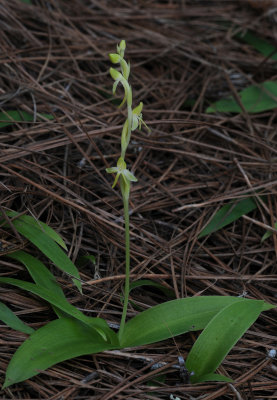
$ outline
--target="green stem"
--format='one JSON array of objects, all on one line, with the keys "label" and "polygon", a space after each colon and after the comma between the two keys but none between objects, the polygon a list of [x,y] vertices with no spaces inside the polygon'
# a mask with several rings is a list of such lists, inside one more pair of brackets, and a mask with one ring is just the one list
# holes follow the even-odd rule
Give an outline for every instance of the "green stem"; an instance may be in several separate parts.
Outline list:
[{"label": "green stem", "polygon": [[129,220],[129,196],[124,196],[123,194],[124,213],[125,229],[125,270],[126,268],[125,277],[124,300],[121,321],[118,336],[119,334],[119,344],[121,341],[125,325],[129,297],[130,277],[130,243]]}]

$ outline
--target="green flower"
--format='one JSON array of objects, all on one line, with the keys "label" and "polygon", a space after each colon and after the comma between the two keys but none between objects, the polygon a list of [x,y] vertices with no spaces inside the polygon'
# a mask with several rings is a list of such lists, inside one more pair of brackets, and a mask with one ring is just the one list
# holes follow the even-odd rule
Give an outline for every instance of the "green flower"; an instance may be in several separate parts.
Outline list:
[{"label": "green flower", "polygon": [[142,113],[143,103],[141,102],[140,101],[139,105],[132,110],[132,117],[131,128],[129,132],[128,130],[129,118],[127,118],[123,126],[121,137],[121,142],[122,154],[124,155],[129,143],[130,139],[130,133],[139,127],[140,131],[142,123],[147,129],[150,133],[151,130],[143,120],[142,117]]},{"label": "green flower", "polygon": [[138,126],[141,131],[141,124],[142,124],[146,127],[149,132],[150,130],[150,129],[143,120],[142,117],[142,113],[143,103],[141,102],[140,101],[139,105],[132,110],[132,126],[131,130],[134,131]]},{"label": "green flower", "polygon": [[124,187],[125,187],[129,188],[130,184],[131,181],[136,182],[137,182],[137,178],[127,169],[126,168],[126,164],[123,158],[121,157],[120,156],[117,163],[117,167],[113,167],[109,168],[106,169],[106,172],[111,173],[116,173],[116,175],[112,188],[114,188],[120,176],[121,178],[122,176]]}]

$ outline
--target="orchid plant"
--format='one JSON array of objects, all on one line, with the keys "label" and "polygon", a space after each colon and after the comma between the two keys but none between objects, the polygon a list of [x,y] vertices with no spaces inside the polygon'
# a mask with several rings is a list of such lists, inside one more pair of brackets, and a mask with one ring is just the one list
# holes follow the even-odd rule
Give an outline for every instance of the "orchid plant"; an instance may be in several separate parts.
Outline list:
[{"label": "orchid plant", "polygon": [[110,75],[115,81],[113,87],[113,94],[115,94],[118,84],[121,83],[124,89],[124,97],[119,107],[123,106],[126,101],[127,105],[127,118],[123,126],[121,137],[121,155],[118,160],[116,167],[108,168],[105,170],[109,173],[117,173],[112,188],[114,188],[119,179],[124,208],[125,232],[125,279],[124,302],[119,333],[119,339],[121,339],[124,329],[127,311],[130,286],[130,243],[129,220],[129,204],[130,188],[131,182],[137,182],[137,178],[126,167],[125,157],[126,151],[130,141],[131,136],[131,132],[138,128],[141,129],[141,125],[142,123],[149,129],[142,118],[143,103],[141,101],[138,106],[132,109],[132,91],[128,81],[130,70],[130,63],[125,62],[124,55],[126,44],[123,39],[118,46],[117,44],[117,53],[110,54],[110,59],[113,64],[120,64],[121,72],[113,68],[110,68]]},{"label": "orchid plant", "polygon": [[[197,296],[168,301],[141,312],[126,322],[130,285],[130,243],[129,220],[129,200],[131,183],[138,180],[127,167],[125,157],[132,131],[144,125],[149,130],[142,118],[143,103],[132,109],[132,91],[128,81],[130,73],[130,65],[124,58],[126,44],[123,39],[117,47],[117,53],[110,54],[110,59],[113,64],[119,64],[120,70],[110,68],[110,74],[114,81],[113,90],[114,95],[119,83],[124,87],[124,97],[120,106],[127,105],[127,117],[122,129],[121,140],[121,154],[115,167],[107,168],[107,173],[116,174],[112,188],[119,182],[123,201],[125,225],[125,251],[126,267],[123,309],[119,331],[115,332],[104,319],[88,316],[69,303],[54,276],[41,261],[22,250],[7,254],[13,261],[22,263],[28,271],[34,283],[6,277],[0,277],[0,282],[28,291],[48,302],[58,317],[36,330],[22,322],[6,305],[0,302],[0,318],[9,327],[23,332],[29,336],[16,351],[9,363],[3,388],[25,380],[58,363],[78,356],[131,347],[143,346],[170,338],[191,331],[203,330],[195,342],[186,358],[186,371],[191,383],[197,383],[205,381],[221,381],[230,382],[231,378],[215,373],[224,358],[239,339],[263,312],[274,307],[264,301],[228,296]],[[17,231],[31,242],[60,269],[70,275],[79,291],[82,292],[80,276],[76,267],[66,255],[66,245],[60,236],[46,224],[26,215],[21,215],[13,211],[5,211],[6,215],[0,214],[0,226],[9,229],[11,222]],[[7,224],[7,217],[12,219]]]}]

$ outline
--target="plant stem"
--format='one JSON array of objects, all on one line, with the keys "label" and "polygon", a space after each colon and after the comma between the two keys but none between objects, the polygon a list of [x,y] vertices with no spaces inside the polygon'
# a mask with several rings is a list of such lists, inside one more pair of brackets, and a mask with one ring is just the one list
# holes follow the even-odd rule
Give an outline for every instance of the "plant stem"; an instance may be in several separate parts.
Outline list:
[{"label": "plant stem", "polygon": [[124,299],[123,308],[120,326],[118,336],[119,334],[119,342],[121,342],[121,339],[123,334],[127,312],[128,302],[129,298],[130,276],[130,243],[129,220],[129,196],[124,196],[123,194],[124,213],[125,229],[125,276]]}]

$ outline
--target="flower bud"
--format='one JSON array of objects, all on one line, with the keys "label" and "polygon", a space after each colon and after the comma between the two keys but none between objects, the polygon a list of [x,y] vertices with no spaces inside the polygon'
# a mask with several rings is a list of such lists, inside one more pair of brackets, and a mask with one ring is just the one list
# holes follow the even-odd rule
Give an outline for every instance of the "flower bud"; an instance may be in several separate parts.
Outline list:
[{"label": "flower bud", "polygon": [[118,54],[114,53],[110,53],[109,55],[110,61],[114,64],[119,63],[121,59],[121,56]]},{"label": "flower bud", "polygon": [[110,68],[110,73],[111,77],[115,80],[121,80],[123,77],[121,73],[115,69],[114,68]]},{"label": "flower bud", "polygon": [[126,47],[126,41],[125,40],[121,40],[119,47],[121,50],[125,51]]}]

